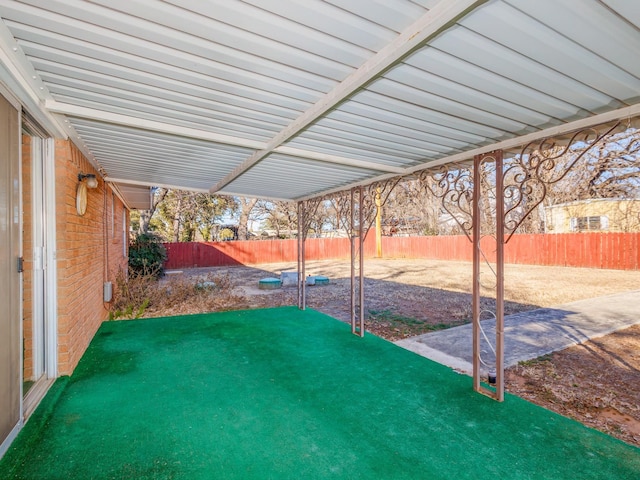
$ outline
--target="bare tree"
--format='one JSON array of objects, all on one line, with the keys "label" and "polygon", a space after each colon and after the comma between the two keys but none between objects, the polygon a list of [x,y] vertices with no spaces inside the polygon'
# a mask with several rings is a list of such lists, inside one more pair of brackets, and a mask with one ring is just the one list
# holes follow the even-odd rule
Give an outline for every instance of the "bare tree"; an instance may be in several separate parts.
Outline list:
[{"label": "bare tree", "polygon": [[162,202],[158,202],[155,214],[150,221],[150,226],[167,241],[177,242],[182,241],[209,240],[218,221],[226,214],[235,209],[235,203],[232,197],[229,197],[177,190],[169,190],[164,194]]},{"label": "bare tree", "polygon": [[[562,180],[556,183],[549,196],[552,203],[564,203],[568,201],[592,199],[597,198],[638,198],[640,194],[640,132],[634,129],[630,129],[622,133],[612,135],[578,161]],[[564,168],[575,160],[576,151],[569,149],[557,168]]]},{"label": "bare tree", "polygon": [[416,179],[407,179],[397,184],[388,197],[383,207],[383,229],[387,235],[401,234],[412,235],[437,235],[439,231],[440,210],[441,206],[440,200],[430,194],[429,190],[424,188],[420,181]]},{"label": "bare tree", "polygon": [[204,193],[195,193],[192,198],[194,210],[193,219],[197,232],[202,240],[207,241],[212,240],[215,227],[225,215],[233,211],[236,207],[236,203],[232,197],[208,194]]},{"label": "bare tree", "polygon": [[139,215],[138,234],[146,234],[149,232],[150,222],[159,204],[163,201],[167,194],[169,190],[165,188],[153,188],[151,192],[151,208],[146,210],[140,210]]},{"label": "bare tree", "polygon": [[297,206],[295,202],[281,201],[260,201],[254,207],[255,216],[262,218],[266,229],[275,231],[276,238],[287,238],[293,236],[297,229]]},{"label": "bare tree", "polygon": [[238,240],[247,240],[249,237],[249,229],[248,225],[250,220],[250,216],[254,207],[257,203],[259,199],[252,198],[238,197],[239,212],[238,221]]}]

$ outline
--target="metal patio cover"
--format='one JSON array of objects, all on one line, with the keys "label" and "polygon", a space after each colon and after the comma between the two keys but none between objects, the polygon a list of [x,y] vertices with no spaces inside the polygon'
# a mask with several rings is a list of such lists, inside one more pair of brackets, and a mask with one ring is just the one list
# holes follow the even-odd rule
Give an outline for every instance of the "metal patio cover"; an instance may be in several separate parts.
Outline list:
[{"label": "metal patio cover", "polygon": [[613,120],[631,118],[640,112],[640,3],[636,0],[169,0],[34,0],[16,1],[0,0],[0,78],[19,98],[29,112],[52,136],[71,137],[108,180],[114,183],[131,207],[146,208],[151,185],[275,199],[299,200],[432,166],[468,159],[474,154],[498,148],[512,148],[534,138]]}]

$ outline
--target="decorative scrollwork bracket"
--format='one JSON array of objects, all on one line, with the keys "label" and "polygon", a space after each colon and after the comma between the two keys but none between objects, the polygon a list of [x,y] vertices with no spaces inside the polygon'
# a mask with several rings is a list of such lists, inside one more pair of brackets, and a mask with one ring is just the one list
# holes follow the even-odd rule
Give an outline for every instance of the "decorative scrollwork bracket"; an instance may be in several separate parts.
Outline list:
[{"label": "decorative scrollwork bracket", "polygon": [[[548,138],[527,144],[522,149],[519,154],[505,161],[503,177],[505,209],[504,213],[505,243],[509,241],[518,228],[531,213],[544,201],[550,186],[559,182],[566,177],[575,165],[606,138],[622,126],[622,121],[617,123],[603,131],[596,128],[591,128],[580,130],[562,142],[558,139]],[[562,161],[570,154],[571,161]]]},{"label": "decorative scrollwork bracket", "polygon": [[462,165],[448,165],[440,167],[437,171],[425,170],[419,172],[418,177],[423,189],[429,192],[441,201],[442,207],[458,225],[470,241],[472,241],[473,219],[472,205],[474,184],[473,177],[473,170],[469,167]]}]

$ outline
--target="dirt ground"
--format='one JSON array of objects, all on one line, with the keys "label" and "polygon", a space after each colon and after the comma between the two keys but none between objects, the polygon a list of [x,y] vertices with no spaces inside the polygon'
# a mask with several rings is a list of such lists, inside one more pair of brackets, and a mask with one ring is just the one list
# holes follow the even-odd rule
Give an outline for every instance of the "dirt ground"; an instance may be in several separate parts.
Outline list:
[{"label": "dirt ground", "polygon": [[[530,401],[640,447],[640,324],[627,329],[509,369],[506,376],[507,390]],[[440,329],[467,323],[471,320],[471,263],[426,260],[395,260],[378,259],[365,261],[365,326],[368,331],[392,341]],[[505,314],[509,314],[581,300],[640,288],[640,272],[556,267],[507,265],[505,271]],[[297,304],[297,290],[295,286],[272,290],[257,289],[259,280],[266,277],[279,277],[282,271],[297,271],[294,263],[261,265],[257,268],[243,266],[185,270],[167,277],[204,278],[207,274],[224,277],[233,286],[233,303],[227,308],[255,308]],[[328,276],[331,282],[325,286],[311,286],[307,288],[307,305],[344,321],[350,320],[350,266],[348,261],[307,261],[307,274]],[[483,308],[491,309],[493,301],[490,297],[496,279],[487,265],[482,271]],[[148,315],[171,314],[149,310]]]}]

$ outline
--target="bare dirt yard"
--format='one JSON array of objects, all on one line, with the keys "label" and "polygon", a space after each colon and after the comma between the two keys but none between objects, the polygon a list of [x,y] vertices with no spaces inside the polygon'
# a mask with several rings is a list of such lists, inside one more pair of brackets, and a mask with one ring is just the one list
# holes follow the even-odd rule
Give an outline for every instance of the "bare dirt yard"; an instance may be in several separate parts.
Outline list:
[{"label": "bare dirt yard", "polygon": [[[524,362],[508,370],[506,378],[507,391],[640,447],[640,324],[610,335],[532,361]],[[374,259],[365,262],[366,330],[391,341],[470,322],[471,316],[471,264],[462,262]],[[507,265],[505,273],[505,314],[509,314],[632,290],[640,289],[640,272],[575,268]],[[157,307],[150,303],[143,316],[171,315],[216,309],[256,308],[297,304],[297,287],[286,287],[276,290],[258,290],[258,280],[267,277],[279,277],[282,271],[296,271],[295,263],[261,265],[257,267],[227,267],[192,269],[168,275],[168,282],[191,282],[195,280],[209,278],[225,285],[226,301],[188,302]],[[344,321],[350,319],[350,266],[348,261],[307,261],[307,274],[328,276],[330,285],[307,287],[307,306]],[[491,287],[493,276],[489,270],[482,284]],[[482,303],[491,308],[490,287]]]}]

